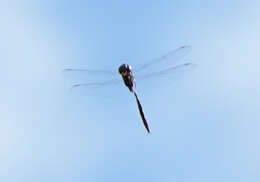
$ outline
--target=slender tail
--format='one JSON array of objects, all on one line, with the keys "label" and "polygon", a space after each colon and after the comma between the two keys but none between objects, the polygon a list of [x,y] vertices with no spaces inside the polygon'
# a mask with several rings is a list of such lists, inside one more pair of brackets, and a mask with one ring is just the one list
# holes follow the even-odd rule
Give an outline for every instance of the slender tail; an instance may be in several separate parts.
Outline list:
[{"label": "slender tail", "polygon": [[135,96],[137,104],[138,104],[139,113],[140,113],[143,123],[148,133],[150,133],[150,130],[147,122],[144,115],[143,110],[137,95],[136,92],[133,92]]}]

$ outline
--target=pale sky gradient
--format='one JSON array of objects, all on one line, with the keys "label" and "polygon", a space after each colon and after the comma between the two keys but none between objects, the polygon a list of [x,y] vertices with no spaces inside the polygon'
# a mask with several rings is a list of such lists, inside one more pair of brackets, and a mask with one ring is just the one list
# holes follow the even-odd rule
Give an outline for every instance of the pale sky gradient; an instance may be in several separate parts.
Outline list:
[{"label": "pale sky gradient", "polygon": [[[155,182],[260,182],[260,151],[259,142],[260,116],[259,112],[260,86],[259,58],[260,24],[260,2],[256,0],[207,1],[203,0],[122,1],[116,0],[109,1],[101,0],[92,1],[44,0],[1,0],[0,5],[0,55],[1,65],[0,80],[2,86],[0,90],[0,182],[81,182],[86,181],[101,182],[105,181],[122,182],[144,181]],[[183,45],[191,45],[193,49],[187,59],[197,64],[196,69],[175,80],[167,79],[136,83],[146,116],[151,128],[151,134],[147,135],[141,121],[134,98],[122,84],[111,92],[99,92],[91,96],[82,91],[70,93],[71,80],[62,75],[61,70],[68,67],[117,70],[122,61],[135,65],[141,64],[172,49],[177,48]]]}]

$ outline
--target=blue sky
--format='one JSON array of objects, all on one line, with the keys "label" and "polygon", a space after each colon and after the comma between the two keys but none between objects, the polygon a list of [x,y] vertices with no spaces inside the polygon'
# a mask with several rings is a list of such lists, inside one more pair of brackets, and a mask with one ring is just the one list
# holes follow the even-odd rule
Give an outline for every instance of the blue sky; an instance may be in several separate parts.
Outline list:
[{"label": "blue sky", "polygon": [[[167,0],[157,1],[80,1],[58,1],[42,0],[34,1],[2,0],[0,4],[0,58],[2,67],[0,74],[1,87],[0,92],[1,103],[0,108],[0,173],[1,181],[10,182],[51,181],[93,181],[97,182],[108,181],[161,181],[196,182],[217,181],[256,182],[260,180],[259,167],[260,158],[259,135],[260,124],[259,105],[260,82],[259,61],[260,54],[258,47],[260,36],[259,9],[260,5],[259,1],[230,0],[208,1],[204,0],[192,1],[185,0],[171,1]],[[187,58],[198,65],[196,69],[177,79],[150,80],[136,85],[152,133],[147,135],[142,125],[134,98],[122,84],[111,92],[100,91],[92,97],[83,91],[70,93],[71,80],[61,75],[61,70],[68,67],[102,69],[117,69],[122,62],[138,65],[181,45],[191,45],[193,49]]]}]

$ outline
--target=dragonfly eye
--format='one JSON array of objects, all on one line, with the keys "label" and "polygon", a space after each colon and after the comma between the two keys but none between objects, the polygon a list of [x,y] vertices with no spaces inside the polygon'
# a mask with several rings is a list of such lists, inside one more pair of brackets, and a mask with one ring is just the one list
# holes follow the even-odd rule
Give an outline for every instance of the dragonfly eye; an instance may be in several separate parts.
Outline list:
[{"label": "dragonfly eye", "polygon": [[125,64],[122,64],[119,68],[118,70],[121,75],[125,69]]},{"label": "dragonfly eye", "polygon": [[128,74],[127,70],[124,70],[120,73],[124,76],[126,76]]}]

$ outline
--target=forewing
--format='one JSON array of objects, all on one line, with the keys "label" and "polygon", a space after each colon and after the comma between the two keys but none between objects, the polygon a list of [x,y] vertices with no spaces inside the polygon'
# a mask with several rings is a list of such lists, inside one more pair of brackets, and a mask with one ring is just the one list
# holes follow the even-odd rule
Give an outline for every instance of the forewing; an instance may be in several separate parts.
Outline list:
[{"label": "forewing", "polygon": [[157,72],[153,72],[143,75],[138,75],[136,78],[140,80],[140,79],[144,79],[149,78],[162,76],[167,75],[180,73],[180,72],[194,68],[196,65],[192,63],[185,63],[183,64],[178,65],[162,70]]},{"label": "forewing", "polygon": [[63,72],[72,72],[76,73],[91,74],[97,74],[110,75],[114,75],[115,73],[115,72],[108,70],[97,70],[81,69],[75,69],[67,68],[69,69],[64,69]]},{"label": "forewing", "polygon": [[191,46],[182,46],[177,49],[172,50],[165,54],[150,61],[142,65],[138,66],[135,68],[134,69],[135,73],[137,73],[141,72],[145,70],[147,70],[147,68],[151,68],[153,65],[157,65],[157,67],[162,69],[163,67],[162,63],[164,63],[169,66],[173,65],[174,64],[178,64],[178,61],[184,57],[186,55],[192,50]]},{"label": "forewing", "polygon": [[64,76],[70,78],[68,79],[74,80],[80,82],[102,82],[118,78],[119,75],[118,74],[116,71],[104,70],[99,70],[81,69],[72,69],[68,68],[70,69],[64,69],[62,72]]}]

